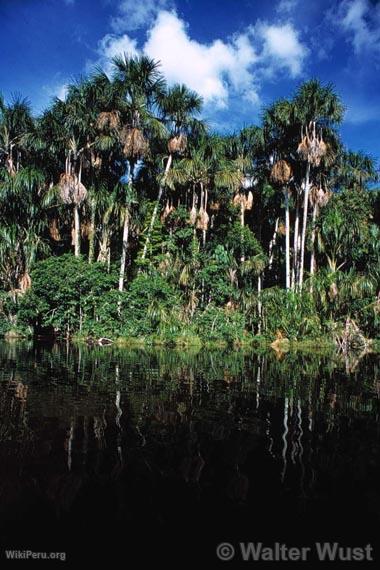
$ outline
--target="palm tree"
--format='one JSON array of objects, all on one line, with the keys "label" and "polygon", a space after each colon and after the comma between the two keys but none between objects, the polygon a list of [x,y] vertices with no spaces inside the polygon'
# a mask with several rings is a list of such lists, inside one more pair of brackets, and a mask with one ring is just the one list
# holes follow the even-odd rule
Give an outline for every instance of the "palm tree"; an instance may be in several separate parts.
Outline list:
[{"label": "palm tree", "polygon": [[189,220],[195,229],[201,230],[203,247],[205,247],[209,220],[208,208],[210,191],[214,189],[224,189],[230,192],[235,192],[242,186],[243,176],[240,161],[231,159],[226,156],[226,142],[220,137],[215,135],[210,137],[204,136],[197,141],[197,146],[189,148],[188,157],[179,160],[166,177],[166,183],[173,191],[178,184],[190,189],[192,196]]},{"label": "palm tree", "polygon": [[32,167],[25,167],[11,173],[6,169],[0,172],[0,281],[3,287],[17,293],[23,293],[30,285],[30,268],[40,254],[47,254],[49,248],[44,235],[47,225],[47,210],[42,199],[46,186],[43,174],[38,170]]},{"label": "palm tree", "polygon": [[168,149],[169,153],[163,174],[160,177],[158,194],[155,206],[152,215],[147,233],[142,255],[142,259],[145,259],[151,235],[155,222],[167,177],[173,161],[173,156],[180,156],[185,153],[187,145],[187,136],[195,132],[199,135],[204,129],[203,124],[193,116],[201,111],[202,103],[201,97],[196,93],[190,90],[184,85],[177,84],[167,90],[159,100],[160,108],[163,114],[163,120],[168,130],[169,134]]},{"label": "palm tree", "polygon": [[344,151],[339,154],[336,166],[335,178],[334,182],[336,187],[342,187],[357,190],[364,190],[369,182],[374,182],[378,180],[378,174],[376,170],[375,163],[373,158],[361,152]]},{"label": "palm tree", "polygon": [[307,164],[303,184],[304,198],[302,228],[300,252],[298,287],[302,289],[304,273],[305,248],[307,227],[309,196],[311,184],[310,179],[313,168],[317,168],[328,150],[323,138],[328,130],[333,130],[334,126],[340,123],[343,117],[344,109],[340,99],[335,93],[331,85],[323,86],[318,80],[311,80],[300,87],[293,101],[294,103],[296,120],[300,125],[301,139],[297,149],[298,155]]},{"label": "palm tree", "polygon": [[[128,165],[127,174],[129,195],[133,194],[135,167],[138,162],[143,160],[149,151],[148,137],[154,134],[162,134],[163,126],[157,115],[159,101],[162,97],[165,89],[165,82],[159,68],[159,64],[153,60],[145,56],[130,58],[125,55],[114,58],[114,76],[113,80],[115,87],[120,94],[123,102],[120,113],[121,127],[119,131],[119,139],[123,147],[123,153]],[[119,281],[119,290],[123,292],[129,234],[129,226],[130,216],[127,201],[124,214],[122,248]]]},{"label": "palm tree", "polygon": [[277,186],[281,188],[285,199],[285,256],[286,264],[285,275],[286,289],[290,289],[291,283],[290,248],[290,209],[289,198],[290,191],[289,184],[293,177],[293,171],[291,165],[294,159],[292,145],[294,139],[295,127],[295,108],[291,101],[281,100],[265,110],[264,119],[264,131],[268,157],[268,166],[270,166],[270,179]]},{"label": "palm tree", "polygon": [[13,175],[21,168],[22,159],[26,156],[28,149],[28,140],[34,133],[35,127],[28,101],[18,96],[15,97],[10,105],[6,105],[0,94],[0,165],[4,164],[9,174]]},{"label": "palm tree", "polygon": [[[37,143],[44,154],[54,154],[55,163],[55,174],[58,168],[61,173],[55,187],[61,202],[72,208],[74,221],[74,248],[75,256],[80,256],[80,208],[87,195],[87,190],[82,181],[84,154],[88,144],[87,138],[86,119],[87,110],[81,99],[80,85],[74,85],[70,88],[67,101],[56,100],[52,107],[43,116],[39,124],[39,136],[41,142]],[[49,141],[54,141],[51,146]]]}]

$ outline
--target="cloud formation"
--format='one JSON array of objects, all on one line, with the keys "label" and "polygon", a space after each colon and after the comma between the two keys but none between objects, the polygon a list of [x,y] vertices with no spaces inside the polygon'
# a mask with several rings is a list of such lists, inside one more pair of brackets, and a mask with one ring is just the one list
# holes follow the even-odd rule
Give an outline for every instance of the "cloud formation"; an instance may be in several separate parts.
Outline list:
[{"label": "cloud formation", "polygon": [[366,51],[380,52],[380,6],[378,3],[374,4],[366,0],[344,0],[341,4],[338,13],[338,17],[337,21],[340,27],[348,34],[353,46],[355,54],[359,54]]},{"label": "cloud formation", "polygon": [[140,2],[131,0],[121,0],[118,5],[118,15],[111,19],[111,27],[115,33],[120,33],[138,30],[143,27],[149,27],[153,22],[160,11],[173,8],[172,0],[145,0]]},{"label": "cloud formation", "polygon": [[236,37],[228,43],[216,38],[210,45],[200,43],[190,38],[184,22],[174,13],[161,11],[154,25],[148,33],[148,38],[143,50],[150,57],[161,61],[164,74],[170,83],[181,82],[185,83],[200,94],[206,103],[212,102],[221,107],[225,107],[227,103],[229,87],[241,91],[242,95],[255,101],[257,97],[254,81],[254,77],[251,69],[257,60],[257,56],[247,35],[243,34]]},{"label": "cloud formation", "polygon": [[[266,22],[259,22],[244,31],[224,40],[217,38],[208,43],[202,43],[192,38],[186,22],[173,11],[159,9],[154,19],[146,30],[146,40],[139,47],[136,40],[126,33],[115,33],[106,35],[99,43],[98,50],[100,57],[99,63],[108,71],[110,70],[109,58],[124,52],[131,56],[142,52],[150,57],[161,62],[162,69],[169,83],[184,83],[201,95],[206,105],[211,104],[220,109],[227,108],[231,95],[239,95],[244,100],[258,105],[260,83],[264,77],[273,77],[274,73],[287,72],[293,78],[301,75],[308,50],[301,40],[298,32],[291,23],[271,25]],[[124,7],[131,6],[128,0]],[[168,0],[161,0],[167,4]]]},{"label": "cloud formation", "polygon": [[266,23],[259,23],[255,29],[264,42],[262,56],[270,65],[272,70],[284,68],[288,70],[293,78],[297,77],[301,74],[304,61],[309,53],[308,48],[300,41],[299,34],[292,24],[289,23],[281,25],[270,25]]},{"label": "cloud formation", "polygon": [[279,4],[277,6],[276,11],[280,14],[288,14],[292,12],[296,7],[298,3],[298,0],[280,0]]},{"label": "cloud formation", "polygon": [[[130,56],[134,56],[138,54],[137,42],[126,34],[119,36],[115,34],[108,34],[102,38],[99,43],[98,48],[99,59],[98,64],[103,68],[106,73],[110,74],[112,70],[112,58],[124,53]],[[90,68],[91,64],[86,67]]]},{"label": "cloud formation", "polygon": [[49,99],[52,98],[57,98],[63,101],[65,100],[67,94],[68,88],[68,83],[66,82],[62,82],[56,81],[56,82],[49,85],[46,85],[42,86],[42,89]]}]

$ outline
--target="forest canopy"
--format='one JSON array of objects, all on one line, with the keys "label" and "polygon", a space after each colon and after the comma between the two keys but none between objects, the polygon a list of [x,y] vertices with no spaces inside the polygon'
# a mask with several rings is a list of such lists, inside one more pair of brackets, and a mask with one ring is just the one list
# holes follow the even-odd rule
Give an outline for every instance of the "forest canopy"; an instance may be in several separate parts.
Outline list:
[{"label": "forest canopy", "polygon": [[111,77],[100,70],[69,85],[65,101],[57,99],[38,117],[33,116],[27,99],[0,100],[0,333],[53,333],[69,337],[73,335],[139,338],[168,342],[180,342],[221,340],[238,344],[258,337],[299,339],[338,335],[349,317],[369,338],[380,336],[380,198],[375,186],[378,178],[375,158],[345,148],[338,130],[344,119],[344,103],[332,87],[313,79],[302,84],[290,99],[281,99],[264,108],[257,123],[227,136],[211,132],[202,118],[202,99],[184,85],[167,85],[158,63],[144,56],[135,58],[124,55],[114,58]]}]

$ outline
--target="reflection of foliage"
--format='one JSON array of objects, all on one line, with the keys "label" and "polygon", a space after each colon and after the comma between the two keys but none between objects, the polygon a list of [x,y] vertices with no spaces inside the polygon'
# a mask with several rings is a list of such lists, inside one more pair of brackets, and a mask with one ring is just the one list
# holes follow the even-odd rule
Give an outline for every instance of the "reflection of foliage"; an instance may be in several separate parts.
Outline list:
[{"label": "reflection of foliage", "polygon": [[[289,352],[279,361],[274,352],[257,354],[250,351],[213,350],[119,349],[113,346],[98,347],[55,345],[50,347],[0,343],[0,403],[3,428],[0,440],[0,492],[8,492],[2,506],[5,514],[37,488],[39,502],[42,496],[56,511],[77,514],[83,502],[82,488],[96,504],[116,490],[127,500],[118,501],[119,517],[128,504],[128,521],[141,515],[141,498],[149,501],[160,495],[162,487],[180,482],[183,497],[196,486],[204,494],[218,490],[218,501],[227,500],[251,508],[249,486],[258,481],[265,501],[274,493],[282,493],[279,474],[282,469],[286,477],[286,492],[297,507],[299,494],[324,497],[320,482],[337,487],[343,476],[366,483],[366,492],[376,495],[377,478],[371,479],[378,458],[373,445],[377,427],[378,401],[373,385],[378,369],[378,361],[369,354],[351,375],[346,374],[343,363],[332,355]],[[285,426],[289,471],[284,470],[284,432]],[[268,463],[268,453],[273,460],[272,467]],[[161,500],[153,506],[160,511]],[[28,486],[32,475],[36,483]]]}]

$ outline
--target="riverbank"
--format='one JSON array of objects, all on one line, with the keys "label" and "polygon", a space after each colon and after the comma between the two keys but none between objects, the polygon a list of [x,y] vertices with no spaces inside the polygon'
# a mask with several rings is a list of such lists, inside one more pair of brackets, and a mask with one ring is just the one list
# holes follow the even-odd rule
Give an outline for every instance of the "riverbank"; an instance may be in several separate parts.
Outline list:
[{"label": "riverbank", "polygon": [[[247,338],[228,341],[222,339],[214,340],[205,340],[195,335],[181,335],[176,337],[166,338],[152,335],[143,337],[118,337],[114,336],[110,338],[105,336],[96,338],[92,336],[76,334],[69,338],[71,343],[80,345],[97,346],[113,345],[119,348],[134,348],[157,347],[174,348],[187,350],[202,349],[216,350],[221,349],[244,350],[253,349],[258,352],[270,350],[281,353],[292,351],[311,351],[324,354],[336,350],[336,345],[332,338],[321,338],[297,340],[279,339],[269,339],[262,336],[254,336]],[[0,337],[7,341],[37,338],[41,336],[34,337],[12,329]],[[380,352],[380,340],[373,341],[373,347]],[[67,340],[67,337],[57,335],[57,340]]]}]

